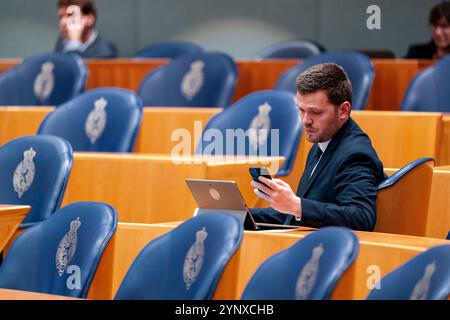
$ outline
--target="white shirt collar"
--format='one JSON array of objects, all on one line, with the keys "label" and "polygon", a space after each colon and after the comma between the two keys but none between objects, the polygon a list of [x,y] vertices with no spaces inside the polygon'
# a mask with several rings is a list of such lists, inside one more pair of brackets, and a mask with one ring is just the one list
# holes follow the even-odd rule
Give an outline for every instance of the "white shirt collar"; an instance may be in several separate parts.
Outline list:
[{"label": "white shirt collar", "polygon": [[331,139],[325,142],[318,143],[319,148],[321,149],[322,153],[324,153],[328,146],[331,140]]},{"label": "white shirt collar", "polygon": [[98,32],[94,29],[91,35],[88,40],[84,43],[82,43],[78,41],[69,41],[66,39],[64,39],[64,51],[76,50],[82,52],[83,52],[96,40],[98,36]]},{"label": "white shirt collar", "polygon": [[93,32],[87,41],[81,45],[81,51],[83,51],[83,52],[95,41],[98,36],[98,33],[94,28]]}]

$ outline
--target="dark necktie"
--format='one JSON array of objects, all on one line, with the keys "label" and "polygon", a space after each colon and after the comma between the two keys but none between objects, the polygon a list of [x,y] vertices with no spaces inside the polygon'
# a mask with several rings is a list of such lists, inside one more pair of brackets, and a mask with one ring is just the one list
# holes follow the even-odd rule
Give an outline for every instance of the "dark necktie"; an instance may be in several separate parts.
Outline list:
[{"label": "dark necktie", "polygon": [[320,159],[323,153],[320,147],[318,145],[317,148],[314,153],[311,160],[311,164],[309,169],[307,179],[311,178],[313,171],[313,170],[317,169],[316,165],[317,166]]}]

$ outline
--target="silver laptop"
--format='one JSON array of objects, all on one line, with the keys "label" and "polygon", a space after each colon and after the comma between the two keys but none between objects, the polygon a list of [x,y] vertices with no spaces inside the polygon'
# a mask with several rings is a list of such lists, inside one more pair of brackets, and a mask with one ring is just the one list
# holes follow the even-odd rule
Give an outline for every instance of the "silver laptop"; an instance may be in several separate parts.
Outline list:
[{"label": "silver laptop", "polygon": [[194,215],[206,213],[225,213],[234,215],[242,222],[246,230],[289,229],[296,229],[298,226],[261,223],[256,223],[246,204],[244,199],[235,181],[213,180],[191,179],[186,179],[186,182],[198,206]]}]

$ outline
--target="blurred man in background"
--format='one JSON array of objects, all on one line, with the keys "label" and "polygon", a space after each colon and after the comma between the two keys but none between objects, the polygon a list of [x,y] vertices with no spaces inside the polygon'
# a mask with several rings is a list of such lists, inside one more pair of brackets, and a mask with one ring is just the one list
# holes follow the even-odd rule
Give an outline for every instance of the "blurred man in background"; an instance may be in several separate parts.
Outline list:
[{"label": "blurred man in background", "polygon": [[58,10],[60,34],[55,47],[55,51],[60,52],[74,52],[85,58],[112,58],[117,57],[117,50],[114,44],[101,38],[95,28],[97,16],[96,10],[92,1],[88,0],[58,0]]}]

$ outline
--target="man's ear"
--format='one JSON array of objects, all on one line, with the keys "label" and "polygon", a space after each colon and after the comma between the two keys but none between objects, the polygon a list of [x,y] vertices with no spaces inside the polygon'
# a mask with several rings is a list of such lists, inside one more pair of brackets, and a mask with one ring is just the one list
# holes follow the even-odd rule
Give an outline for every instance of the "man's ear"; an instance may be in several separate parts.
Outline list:
[{"label": "man's ear", "polygon": [[86,27],[91,28],[93,28],[94,27],[96,18],[95,15],[91,14],[90,14],[86,16]]},{"label": "man's ear", "polygon": [[341,120],[346,120],[350,115],[351,109],[351,105],[348,101],[344,101],[339,107],[338,110],[338,115]]}]

